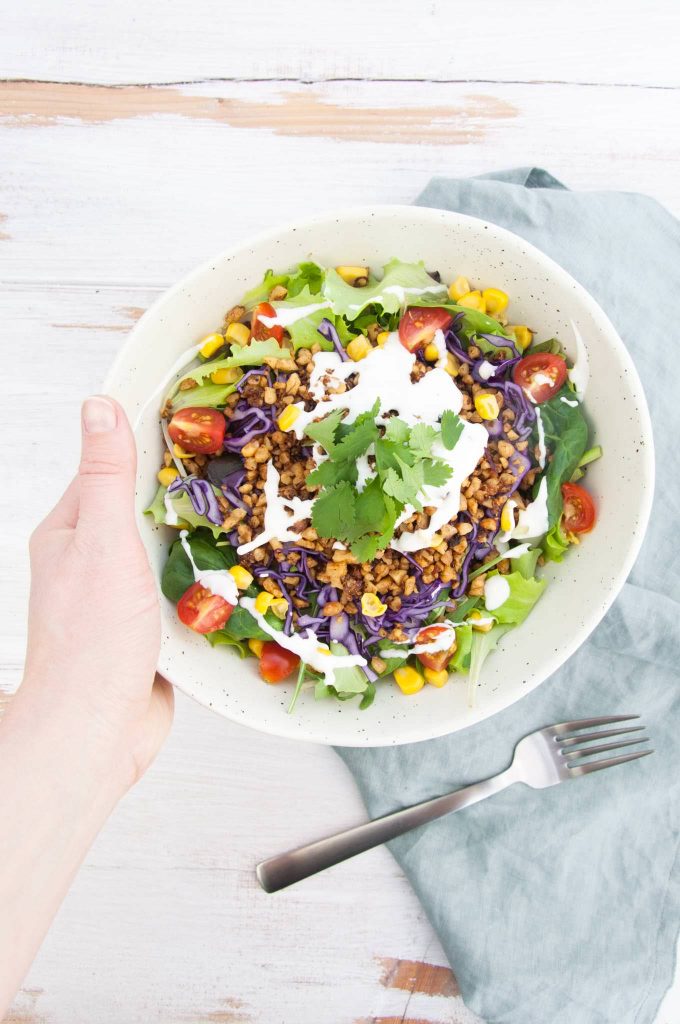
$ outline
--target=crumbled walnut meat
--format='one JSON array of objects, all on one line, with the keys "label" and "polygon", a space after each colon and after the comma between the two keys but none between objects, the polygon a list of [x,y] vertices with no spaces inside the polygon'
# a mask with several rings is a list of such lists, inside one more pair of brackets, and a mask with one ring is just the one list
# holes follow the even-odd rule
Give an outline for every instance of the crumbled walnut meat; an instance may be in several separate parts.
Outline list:
[{"label": "crumbled walnut meat", "polygon": [[227,326],[229,323],[240,321],[244,316],[246,311],[244,306],[240,305],[237,305],[233,307],[225,314],[224,321]]}]

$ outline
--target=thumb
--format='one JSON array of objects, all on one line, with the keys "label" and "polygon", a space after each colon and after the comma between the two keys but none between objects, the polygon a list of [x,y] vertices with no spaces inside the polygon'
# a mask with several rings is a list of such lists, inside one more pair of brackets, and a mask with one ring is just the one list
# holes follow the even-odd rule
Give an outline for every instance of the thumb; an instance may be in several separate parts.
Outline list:
[{"label": "thumb", "polygon": [[81,419],[82,425],[82,445],[79,472],[79,530],[87,532],[91,529],[100,533],[103,527],[109,530],[126,529],[134,522],[134,502],[136,463],[136,452],[133,434],[124,411],[117,402],[105,396],[92,396],[83,403]]}]

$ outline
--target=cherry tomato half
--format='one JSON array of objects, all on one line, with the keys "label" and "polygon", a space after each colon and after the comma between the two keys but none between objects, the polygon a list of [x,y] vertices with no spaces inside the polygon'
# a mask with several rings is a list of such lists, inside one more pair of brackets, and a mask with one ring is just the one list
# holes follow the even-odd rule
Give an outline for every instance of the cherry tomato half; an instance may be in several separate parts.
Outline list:
[{"label": "cherry tomato half", "polygon": [[280,646],[274,641],[268,641],[263,644],[259,662],[259,670],[262,677],[267,683],[273,684],[281,682],[293,673],[300,663],[299,656]]},{"label": "cherry tomato half", "polygon": [[531,398],[535,403],[540,404],[554,397],[563,385],[567,377],[567,367],[564,359],[554,354],[546,352],[538,352],[525,357],[515,365],[513,373],[514,382],[522,388]]},{"label": "cherry tomato half", "polygon": [[276,318],[276,312],[273,306],[265,301],[256,306],[252,314],[251,327],[251,335],[253,339],[260,340],[264,340],[271,337],[275,338],[280,345],[283,338],[284,329],[281,325],[276,325],[269,327],[262,323],[261,317]]},{"label": "cherry tomato half", "polygon": [[168,426],[168,432],[172,440],[187,452],[202,454],[208,454],[217,452],[222,448],[226,429],[226,421],[224,415],[218,410],[207,407],[188,407],[177,412],[172,418]]},{"label": "cherry tomato half", "polygon": [[596,512],[594,502],[588,491],[579,485],[572,483],[564,483],[561,488],[563,500],[563,527],[569,533],[585,533],[591,531],[596,522]]},{"label": "cherry tomato half", "polygon": [[[436,671],[440,671],[446,667],[456,650],[455,641],[452,646],[445,650],[431,653],[425,652],[417,653],[416,657],[424,667]],[[448,631],[446,626],[433,625],[424,628],[417,633],[416,642],[419,644],[430,643],[436,640],[442,632]]]},{"label": "cherry tomato half", "polygon": [[203,587],[201,583],[195,582],[181,597],[177,606],[178,616],[181,622],[198,633],[205,634],[221,629],[229,619],[234,609],[234,605],[230,604],[222,597]]},{"label": "cherry tomato half", "polygon": [[398,332],[401,343],[409,352],[413,352],[431,342],[437,330],[447,328],[452,320],[452,315],[445,309],[441,307],[409,307],[400,320]]}]

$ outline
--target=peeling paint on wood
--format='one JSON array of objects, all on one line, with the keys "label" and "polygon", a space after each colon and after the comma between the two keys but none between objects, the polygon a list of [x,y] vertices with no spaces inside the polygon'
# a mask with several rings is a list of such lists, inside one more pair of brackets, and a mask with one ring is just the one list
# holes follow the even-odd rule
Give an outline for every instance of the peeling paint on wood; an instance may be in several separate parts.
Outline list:
[{"label": "peeling paint on wood", "polygon": [[180,1019],[188,1024],[252,1024],[254,1019],[248,1008],[247,1004],[235,997],[231,997],[222,1001],[222,1008],[205,1012],[199,1012],[184,1016]]},{"label": "peeling paint on wood", "polygon": [[381,984],[385,987],[405,990],[412,993],[421,993],[433,996],[458,996],[460,991],[454,975],[449,967],[431,964],[419,961],[389,958],[377,958],[382,968]]},{"label": "peeling paint on wood", "polygon": [[28,82],[0,84],[0,121],[16,126],[46,127],[75,121],[85,124],[98,124],[118,120],[159,115],[214,121],[240,129],[265,129],[279,135],[327,138],[348,141],[366,141],[388,143],[412,143],[415,136],[419,144],[462,144],[481,141],[495,122],[518,117],[518,110],[507,102],[487,94],[467,94],[459,104],[435,106],[371,107],[336,103],[307,88],[278,92],[276,103],[200,95],[185,92],[181,87],[110,87]]}]

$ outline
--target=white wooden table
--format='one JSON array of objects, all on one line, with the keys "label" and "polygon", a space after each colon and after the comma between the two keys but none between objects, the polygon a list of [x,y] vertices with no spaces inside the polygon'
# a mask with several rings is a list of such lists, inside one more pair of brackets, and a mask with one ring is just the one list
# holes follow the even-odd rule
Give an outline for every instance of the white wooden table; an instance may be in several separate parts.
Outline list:
[{"label": "white wooden table", "polygon": [[[526,0],[357,2],[254,0],[240,6],[219,0],[118,1],[5,0],[0,49],[0,320],[4,373],[1,514],[0,704],[20,682],[28,585],[27,536],[73,471],[77,457],[79,401],[99,386],[128,329],[163,289],[209,255],[270,224],[343,204],[410,202],[433,174],[461,176],[519,164],[543,164],[572,187],[644,190],[680,214],[678,5],[671,0],[603,4],[574,0],[567,8]],[[409,886],[388,853],[381,849],[272,899],[258,890],[252,870],[256,859],[360,818],[363,813],[351,779],[333,751],[265,737],[223,721],[179,697],[174,733],[153,769],[115,814],[94,847],[9,1017],[18,1024],[472,1024],[445,958]],[[678,1024],[680,1009],[668,1000],[658,1024]]]}]

